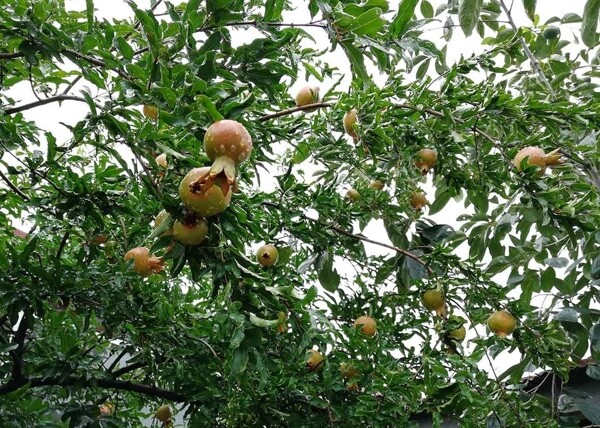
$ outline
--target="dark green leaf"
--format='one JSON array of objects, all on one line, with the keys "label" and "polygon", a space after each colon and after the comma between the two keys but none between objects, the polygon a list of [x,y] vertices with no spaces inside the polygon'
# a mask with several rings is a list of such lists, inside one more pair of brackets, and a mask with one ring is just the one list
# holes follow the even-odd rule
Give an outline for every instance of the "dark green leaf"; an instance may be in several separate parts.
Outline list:
[{"label": "dark green leaf", "polygon": [[600,0],[587,0],[584,8],[582,25],[581,30],[581,36],[584,43],[590,48],[595,47],[598,43],[598,34],[597,30],[600,13]]},{"label": "dark green leaf", "polygon": [[481,12],[483,0],[462,0],[459,7],[459,22],[462,30],[467,37],[471,35],[474,29],[477,24]]}]

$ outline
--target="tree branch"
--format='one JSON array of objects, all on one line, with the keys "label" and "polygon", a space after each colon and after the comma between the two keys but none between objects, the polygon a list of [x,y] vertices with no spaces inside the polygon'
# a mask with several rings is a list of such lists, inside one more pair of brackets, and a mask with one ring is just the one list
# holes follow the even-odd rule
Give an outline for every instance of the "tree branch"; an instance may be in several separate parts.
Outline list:
[{"label": "tree branch", "polygon": [[41,106],[55,102],[60,102],[69,100],[72,101],[77,101],[87,103],[85,99],[81,97],[63,94],[55,96],[19,106],[11,108],[5,110],[5,115],[10,115],[24,111]]},{"label": "tree branch", "polygon": [[24,361],[23,357],[26,337],[30,326],[30,315],[25,311],[22,317],[18,328],[14,337],[13,344],[18,347],[10,352],[13,362],[11,372],[11,380],[16,381],[24,379],[23,371]]},{"label": "tree branch", "polygon": [[[527,43],[523,37],[520,37],[520,40],[526,55],[529,59],[533,69],[538,75],[541,81],[544,85],[548,91],[553,98],[555,95],[554,91],[552,87],[540,66],[539,62],[528,46]],[[515,23],[512,17],[511,12],[506,5],[504,0],[500,0],[501,6],[507,15],[509,23],[515,32],[518,32],[518,28]]]},{"label": "tree branch", "polygon": [[50,386],[85,388],[97,388],[121,390],[164,399],[176,402],[184,402],[188,400],[187,397],[182,394],[148,385],[138,384],[127,381],[104,379],[98,379],[82,377],[69,376],[58,378],[22,378],[19,380],[12,380],[0,387],[0,395],[8,394],[21,388],[27,385],[31,388],[36,388]]},{"label": "tree branch", "polygon": [[7,59],[12,59],[17,58],[24,57],[24,54],[20,52],[9,53],[5,52],[0,52],[0,60]]},{"label": "tree branch", "polygon": [[[334,231],[340,234],[356,240],[358,240],[376,245],[392,250],[413,260],[425,267],[430,274],[433,274],[433,270],[429,267],[425,261],[418,256],[408,251],[392,245],[373,240],[362,235],[358,235],[336,226],[310,217],[302,213],[301,217],[309,221]],[[281,206],[271,202],[265,201],[261,205],[281,209]]]},{"label": "tree branch", "polygon": [[21,197],[23,200],[28,201],[29,197],[25,194],[9,180],[9,179],[1,170],[0,172],[0,178],[2,178],[11,190]]},{"label": "tree branch", "polygon": [[275,113],[265,115],[260,117],[259,120],[260,122],[264,122],[271,119],[291,114],[296,112],[301,111],[307,110],[315,108],[322,108],[331,107],[331,104],[326,102],[318,102],[316,103],[309,104],[302,106],[298,106],[280,111]]}]

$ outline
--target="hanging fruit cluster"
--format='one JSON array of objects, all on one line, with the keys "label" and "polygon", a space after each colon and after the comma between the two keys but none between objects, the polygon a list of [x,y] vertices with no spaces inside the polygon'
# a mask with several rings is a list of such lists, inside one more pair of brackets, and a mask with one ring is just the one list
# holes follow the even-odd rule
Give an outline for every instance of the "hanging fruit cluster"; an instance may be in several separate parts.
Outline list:
[{"label": "hanging fruit cluster", "polygon": [[[179,196],[185,208],[185,214],[182,220],[176,220],[168,230],[164,231],[163,235],[172,235],[173,239],[186,246],[198,246],[208,237],[209,224],[206,219],[223,212],[230,204],[233,191],[237,189],[236,176],[236,166],[247,160],[252,151],[252,138],[244,126],[237,121],[225,119],[213,123],[207,130],[204,137],[204,148],[207,155],[213,162],[210,167],[193,168],[185,176],[179,185]],[[162,258],[152,255],[147,247],[138,247],[126,252],[125,261],[134,260],[133,269],[143,277],[162,272],[164,265]],[[164,209],[155,218],[155,229],[171,217]],[[145,105],[143,114],[155,120],[158,116],[157,109],[155,114]],[[163,170],[166,163],[166,155],[164,159],[156,161]]]}]

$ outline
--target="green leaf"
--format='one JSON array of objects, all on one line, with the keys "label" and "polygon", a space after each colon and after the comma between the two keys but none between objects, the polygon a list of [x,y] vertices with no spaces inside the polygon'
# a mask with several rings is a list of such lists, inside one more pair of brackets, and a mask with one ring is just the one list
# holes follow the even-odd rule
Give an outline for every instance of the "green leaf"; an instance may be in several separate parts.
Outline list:
[{"label": "green leaf", "polygon": [[248,351],[247,347],[242,345],[238,347],[234,350],[231,362],[231,375],[235,376],[244,372],[246,369],[248,362]]},{"label": "green leaf", "polygon": [[320,283],[325,290],[332,292],[336,291],[340,283],[341,278],[333,266],[333,257],[327,250],[320,255],[317,265],[318,278]]},{"label": "green leaf", "polygon": [[94,4],[93,0],[86,0],[86,7],[87,27],[87,31],[89,35],[93,32],[94,16]]},{"label": "green leaf", "polygon": [[581,30],[583,42],[590,48],[595,47],[598,43],[598,35],[597,30],[600,8],[600,0],[587,0],[584,8],[582,25]]},{"label": "green leaf", "polygon": [[365,82],[369,81],[369,77],[364,61],[364,55],[348,40],[344,40],[341,44],[350,62],[352,71],[355,76]]},{"label": "green leaf", "polygon": [[407,25],[410,21],[415,13],[415,9],[419,1],[420,0],[403,0],[399,6],[397,13],[392,22],[392,34],[397,37],[402,35]]},{"label": "green leaf", "polygon": [[380,16],[382,12],[380,8],[373,8],[365,12],[355,19],[353,25],[349,29],[355,34],[362,36],[372,36],[376,35],[380,28],[382,28],[385,22]]},{"label": "green leaf", "polygon": [[483,0],[464,0],[460,3],[459,12],[459,22],[462,29],[464,33],[467,37],[471,35],[478,21],[481,12]]},{"label": "green leaf", "polygon": [[420,10],[422,14],[425,18],[433,18],[434,14],[434,10],[433,7],[430,2],[426,0],[422,0],[420,8]]},{"label": "green leaf", "polygon": [[524,9],[525,9],[527,15],[532,22],[535,20],[535,12],[537,0],[523,0]]},{"label": "green leaf", "polygon": [[212,117],[214,121],[218,121],[223,119],[223,117],[209,97],[205,95],[200,95],[196,98],[201,102],[202,105]]},{"label": "green leaf", "polygon": [[124,58],[131,61],[132,60],[134,55],[134,51],[133,49],[126,40],[122,37],[117,37],[114,39],[114,43],[117,48],[120,51]]},{"label": "green leaf", "polygon": [[265,6],[264,20],[268,22],[269,21],[277,21],[281,19],[283,9],[285,2],[284,0],[267,0]]}]

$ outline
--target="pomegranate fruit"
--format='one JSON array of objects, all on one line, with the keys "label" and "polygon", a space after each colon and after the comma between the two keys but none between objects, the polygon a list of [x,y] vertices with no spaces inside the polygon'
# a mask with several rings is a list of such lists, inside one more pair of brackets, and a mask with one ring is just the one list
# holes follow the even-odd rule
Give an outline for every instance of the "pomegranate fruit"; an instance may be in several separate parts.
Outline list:
[{"label": "pomegranate fruit", "polygon": [[358,122],[358,111],[354,108],[347,112],[346,112],[343,118],[343,126],[346,133],[350,136],[354,138],[359,137],[356,131],[353,126]]},{"label": "pomegranate fruit", "polygon": [[546,166],[555,166],[563,163],[563,159],[561,154],[559,152],[560,149],[556,149],[545,155],[545,158],[544,158]]},{"label": "pomegranate fruit", "polygon": [[466,328],[463,326],[459,327],[459,328],[452,330],[447,333],[447,337],[449,338],[460,342],[464,340],[466,336]]},{"label": "pomegranate fruit", "polygon": [[508,311],[504,310],[500,310],[491,314],[487,321],[488,327],[492,332],[496,334],[501,338],[506,338],[510,334],[516,329],[516,320]]},{"label": "pomegranate fruit", "polygon": [[286,332],[288,327],[287,324],[287,316],[285,312],[279,312],[278,314],[279,324],[277,324],[277,332],[282,334]]},{"label": "pomegranate fruit", "polygon": [[193,168],[182,180],[179,189],[179,194],[182,201],[187,209],[203,217],[211,217],[224,211],[229,205],[232,193],[227,189],[224,190],[220,183],[227,181],[224,178],[218,177],[211,183],[202,180],[208,176],[211,167]]},{"label": "pomegranate fruit", "polygon": [[358,201],[360,198],[360,194],[356,189],[352,188],[348,190],[346,194],[346,197],[349,201],[354,202]]},{"label": "pomegranate fruit", "polygon": [[369,184],[369,188],[381,191],[384,189],[385,185],[382,181],[376,180],[371,180]]},{"label": "pomegranate fruit", "polygon": [[352,382],[348,384],[346,388],[348,392],[357,392],[361,389],[360,388],[357,382]]},{"label": "pomegranate fruit", "polygon": [[91,243],[98,245],[106,243],[108,241],[108,237],[106,234],[102,233],[100,233],[92,238]]},{"label": "pomegranate fruit", "polygon": [[124,259],[125,261],[134,260],[134,270],[140,275],[144,277],[154,274],[162,272],[165,266],[162,258],[151,255],[149,249],[145,247],[137,247],[130,250],[125,254]]},{"label": "pomegranate fruit", "polygon": [[222,193],[227,197],[230,193],[231,188],[235,186],[236,180],[236,165],[242,163],[250,156],[252,149],[252,140],[250,135],[244,126],[240,123],[236,121],[227,119],[218,121],[212,124],[207,130],[204,137],[204,148],[206,153],[213,163],[209,169],[197,177],[190,185],[198,189],[201,194],[209,191],[215,184],[221,187]]},{"label": "pomegranate fruit", "polygon": [[156,410],[155,415],[156,419],[164,423],[170,421],[173,416],[172,408],[168,405],[162,405]]},{"label": "pomegranate fruit", "polygon": [[422,149],[417,152],[416,157],[415,163],[416,167],[420,169],[423,175],[426,175],[433,167],[437,161],[437,152],[432,149]]},{"label": "pomegranate fruit", "polygon": [[157,107],[152,106],[148,105],[144,105],[143,108],[143,112],[144,116],[152,120],[157,120],[158,118],[158,111]]},{"label": "pomegranate fruit", "polygon": [[[297,106],[304,106],[310,104],[317,103],[319,100],[319,87],[313,86],[305,86],[296,94],[295,101]],[[318,108],[316,107],[312,108],[303,110],[306,112],[313,112]]]},{"label": "pomegranate fruit", "polygon": [[445,300],[443,294],[439,290],[435,289],[430,289],[423,293],[421,297],[421,301],[423,305],[426,309],[432,311],[436,311],[437,316],[444,316],[446,312],[445,306]]},{"label": "pomegranate fruit", "polygon": [[100,415],[105,416],[110,416],[114,414],[115,407],[113,403],[107,402],[103,404],[98,406],[100,414]]},{"label": "pomegranate fruit", "polygon": [[360,328],[362,332],[369,337],[373,337],[376,333],[376,321],[372,318],[368,316],[361,316],[355,321],[354,326],[356,328]]},{"label": "pomegranate fruit", "polygon": [[521,167],[523,160],[527,158],[527,165],[531,166],[535,166],[539,168],[538,175],[544,175],[546,168],[545,154],[542,149],[538,147],[530,146],[522,149],[518,152],[513,161],[514,165],[519,172],[523,169]]},{"label": "pomegranate fruit", "polygon": [[274,265],[277,261],[278,257],[278,252],[276,247],[269,244],[267,244],[262,246],[258,249],[256,254],[256,258],[259,264],[265,267],[269,267]]},{"label": "pomegranate fruit", "polygon": [[168,168],[168,164],[167,157],[165,153],[163,153],[159,155],[154,159],[159,167],[160,168],[165,170]]},{"label": "pomegranate fruit", "polygon": [[416,191],[418,192],[415,192],[411,195],[409,200],[410,206],[416,210],[420,210],[426,206],[428,205],[428,201],[426,197],[423,193]]},{"label": "pomegranate fruit", "polygon": [[351,379],[357,375],[358,373],[358,369],[351,363],[341,363],[340,366],[340,371],[342,375],[345,379]]},{"label": "pomegranate fruit", "polygon": [[306,353],[306,359],[305,361],[307,370],[311,372],[319,371],[323,368],[324,362],[324,356],[318,351],[310,349]]},{"label": "pomegranate fruit", "polygon": [[201,244],[207,236],[208,232],[208,225],[206,221],[200,218],[201,219],[191,219],[187,220],[183,223],[179,221],[175,221],[173,225],[173,235],[174,239],[187,246],[196,246]]}]

